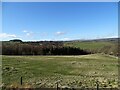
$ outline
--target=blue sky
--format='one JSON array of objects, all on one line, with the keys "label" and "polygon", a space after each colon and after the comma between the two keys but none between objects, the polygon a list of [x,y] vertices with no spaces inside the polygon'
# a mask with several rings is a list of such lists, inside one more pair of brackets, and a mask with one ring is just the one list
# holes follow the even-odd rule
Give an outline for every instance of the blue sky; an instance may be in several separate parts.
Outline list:
[{"label": "blue sky", "polygon": [[30,41],[37,40],[35,41],[46,40],[65,40],[84,39],[94,39],[98,38],[117,37],[118,35],[118,3],[116,2],[75,2],[77,3],[69,2],[44,2],[46,3],[40,2],[13,2],[4,2],[2,5],[2,32],[0,36],[4,40],[8,40],[17,38],[26,41]]}]

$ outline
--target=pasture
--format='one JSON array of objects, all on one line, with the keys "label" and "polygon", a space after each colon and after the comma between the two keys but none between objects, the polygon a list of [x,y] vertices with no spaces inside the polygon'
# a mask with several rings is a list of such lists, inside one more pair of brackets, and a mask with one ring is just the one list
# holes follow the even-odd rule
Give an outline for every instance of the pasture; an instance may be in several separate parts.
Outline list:
[{"label": "pasture", "polygon": [[[55,88],[56,86],[56,82],[60,82],[58,84],[59,87],[76,87],[81,88],[85,87],[94,88],[96,87],[96,82],[98,81],[100,87],[110,88],[112,87],[113,88],[118,87],[118,58],[116,58],[116,57],[104,54],[92,54],[90,55],[86,55],[66,56],[4,56],[3,54],[2,59],[2,67],[3,71],[2,75],[3,79],[3,86],[8,87],[23,87],[30,88],[28,87],[35,88],[46,88],[44,87],[51,88]],[[23,82],[21,86],[20,84],[20,80],[21,76],[23,78]]]},{"label": "pasture", "polygon": [[118,51],[118,45],[117,41],[111,41],[107,40],[109,41],[88,41],[74,42],[66,42],[65,41],[64,46],[68,46],[73,47],[80,48],[84,50],[90,51],[94,53],[101,53],[110,54],[117,55]]}]

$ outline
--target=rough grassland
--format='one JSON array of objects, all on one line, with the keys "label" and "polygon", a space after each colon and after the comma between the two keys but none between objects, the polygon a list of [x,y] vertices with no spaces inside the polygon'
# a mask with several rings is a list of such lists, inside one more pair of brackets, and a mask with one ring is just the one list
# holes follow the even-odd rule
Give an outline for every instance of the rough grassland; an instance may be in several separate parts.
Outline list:
[{"label": "rough grassland", "polygon": [[[3,78],[3,86],[12,87],[52,87],[56,87],[56,82],[59,81],[59,87],[66,87],[64,86],[71,87],[92,87],[92,88],[96,87],[96,82],[98,79],[100,87],[119,87],[117,86],[118,82],[118,60],[116,57],[112,56],[105,55],[99,54],[93,54],[91,55],[71,56],[2,56],[3,74],[2,72]],[[23,85],[21,86],[20,83],[20,77],[23,77]]]},{"label": "rough grassland", "polygon": [[87,41],[85,42],[68,42],[64,43],[64,46],[68,46],[72,47],[81,48],[81,49],[91,51],[95,53],[103,53],[116,55],[118,53],[117,42],[113,42],[103,41],[96,41],[98,42],[94,41]]}]

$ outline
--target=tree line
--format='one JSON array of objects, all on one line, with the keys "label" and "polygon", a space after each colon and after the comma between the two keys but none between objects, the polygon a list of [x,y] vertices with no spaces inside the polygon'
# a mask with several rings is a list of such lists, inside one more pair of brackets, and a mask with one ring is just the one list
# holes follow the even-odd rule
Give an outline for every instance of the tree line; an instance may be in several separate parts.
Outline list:
[{"label": "tree line", "polygon": [[47,41],[35,42],[17,42],[9,41],[7,42],[3,42],[2,45],[2,55],[85,55],[90,53],[88,52],[78,48],[72,47],[65,47],[62,42]]}]

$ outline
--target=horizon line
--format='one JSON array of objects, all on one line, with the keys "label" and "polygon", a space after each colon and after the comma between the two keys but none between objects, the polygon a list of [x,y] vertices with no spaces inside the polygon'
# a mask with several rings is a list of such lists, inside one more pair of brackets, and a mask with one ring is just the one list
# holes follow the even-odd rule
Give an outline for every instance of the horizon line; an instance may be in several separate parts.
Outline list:
[{"label": "horizon line", "polygon": [[105,38],[101,38],[91,39],[76,39],[64,40],[25,40],[19,39],[15,38],[17,39],[5,40],[0,40],[1,41],[7,41],[16,40],[20,40],[26,42],[33,42],[46,41],[84,41],[91,40],[95,40],[108,39],[120,39],[120,37],[109,37]]}]

